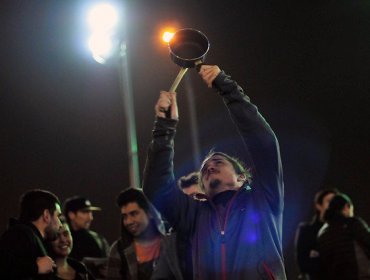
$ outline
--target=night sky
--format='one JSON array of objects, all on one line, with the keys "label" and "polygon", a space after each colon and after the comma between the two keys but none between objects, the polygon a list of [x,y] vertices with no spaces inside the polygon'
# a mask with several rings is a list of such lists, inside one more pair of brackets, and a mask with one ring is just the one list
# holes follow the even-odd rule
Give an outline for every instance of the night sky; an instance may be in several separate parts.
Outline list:
[{"label": "night sky", "polygon": [[[269,1],[265,0],[223,1],[158,1],[138,0],[125,3],[127,31],[126,36],[134,95],[140,169],[143,169],[154,117],[154,106],[160,90],[168,90],[179,69],[170,59],[167,47],[160,41],[161,29],[170,24],[178,28],[192,27],[206,33],[211,45],[205,62],[218,65],[243,87],[275,131],[280,142],[285,178],[284,246],[288,277],[293,278],[296,274],[293,249],[294,232],[299,221],[310,219],[313,213],[312,202],[314,193],[324,187],[335,187],[348,194],[355,204],[355,213],[370,222],[370,197],[369,193],[370,141],[369,115],[370,95],[370,1]],[[117,70],[114,65],[100,65],[91,58],[86,46],[87,31],[84,14],[94,1],[8,0],[0,3],[0,196],[2,200],[0,219],[0,230],[4,230],[9,217],[18,215],[18,198],[25,191],[32,188],[50,189],[62,199],[77,194],[89,197],[93,204],[103,207],[103,211],[96,214],[93,229],[103,234],[111,242],[119,236],[119,211],[114,204],[115,196],[123,189],[129,187],[126,126]],[[213,148],[238,156],[242,151],[242,145],[220,98],[205,86],[194,70],[190,70],[178,89],[180,120],[176,141],[175,167],[177,178],[196,169],[191,148],[190,118],[188,98],[189,90],[194,93],[193,107],[196,111],[201,156]]]}]

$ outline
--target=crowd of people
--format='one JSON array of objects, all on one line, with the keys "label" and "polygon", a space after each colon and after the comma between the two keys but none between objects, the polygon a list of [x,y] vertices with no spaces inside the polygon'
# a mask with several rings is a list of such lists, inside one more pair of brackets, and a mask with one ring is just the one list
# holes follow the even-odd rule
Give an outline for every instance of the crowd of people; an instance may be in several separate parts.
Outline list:
[{"label": "crowd of people", "polygon": [[[284,187],[282,166],[278,141],[270,126],[241,87],[216,65],[201,65],[199,74],[207,86],[216,90],[223,101],[244,144],[244,153],[232,156],[220,151],[211,151],[204,159],[199,170],[177,180],[174,171],[174,145],[179,116],[176,93],[161,91],[155,107],[155,121],[146,161],[142,188],[128,188],[117,195],[116,204],[121,215],[121,236],[110,246],[104,237],[90,229],[94,211],[101,211],[100,207],[93,206],[88,198],[77,196],[70,197],[62,204],[56,195],[47,190],[35,189],[24,193],[20,200],[19,218],[11,219],[8,227],[0,239],[0,269],[3,279],[58,279],[159,280],[164,279],[187,280],[231,280],[286,279],[282,243],[282,226],[284,203]],[[348,196],[334,189],[319,191],[314,199],[315,215],[311,223],[301,223],[297,229],[296,242],[297,263],[300,271],[300,279],[344,279],[370,279],[370,231],[365,222],[354,215],[352,202]]]}]

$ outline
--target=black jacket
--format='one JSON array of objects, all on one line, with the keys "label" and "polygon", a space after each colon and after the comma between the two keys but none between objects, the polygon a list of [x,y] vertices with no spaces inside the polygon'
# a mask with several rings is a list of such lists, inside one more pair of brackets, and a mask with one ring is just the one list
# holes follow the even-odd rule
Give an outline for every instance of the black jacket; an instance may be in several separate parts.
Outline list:
[{"label": "black jacket", "polygon": [[301,223],[298,228],[296,234],[295,245],[296,253],[296,257],[300,272],[301,279],[315,280],[319,279],[319,269],[320,263],[318,254],[317,241],[317,236],[319,231],[323,224],[316,216],[313,221],[309,223]]},{"label": "black jacket", "polygon": [[21,223],[13,219],[9,224],[9,228],[4,232],[0,239],[0,264],[1,278],[9,280],[18,279],[16,280],[46,279],[50,279],[51,274],[43,275],[38,274],[38,269],[36,261],[38,257],[47,256],[47,253],[43,238],[37,228],[31,223]]},{"label": "black jacket", "polygon": [[72,236],[74,245],[70,255],[70,257],[80,261],[82,261],[84,257],[102,258],[106,258],[108,254],[109,248],[108,243],[104,237],[93,231],[85,229],[75,231],[71,229]]},{"label": "black jacket", "polygon": [[221,224],[220,219],[213,201],[197,201],[182,193],[177,186],[173,171],[174,141],[177,120],[157,118],[155,124],[153,132],[153,139],[149,147],[148,156],[144,173],[143,190],[148,197],[174,227],[178,233],[188,235],[192,244],[194,279],[205,280],[213,280],[226,279],[232,280],[259,279],[286,279],[283,261],[282,242],[283,182],[282,168],[278,143],[274,133],[268,124],[240,87],[222,72],[215,78],[214,85],[219,91],[246,146],[245,154],[237,157],[249,159],[254,176],[252,185],[245,184],[233,197],[229,204],[225,222]]},{"label": "black jacket", "polygon": [[171,233],[163,238],[161,242],[161,249],[159,258],[157,263],[154,268],[151,280],[192,280],[191,257],[191,248],[188,240],[180,237],[175,233]]},{"label": "black jacket", "polygon": [[[81,262],[71,258],[67,258],[67,261],[70,266],[75,270],[76,274],[75,280],[95,280],[94,276],[88,271],[85,265]],[[52,280],[63,280],[63,279],[58,277],[55,270]]]},{"label": "black jacket", "polygon": [[318,240],[318,248],[320,255],[321,268],[320,271],[321,279],[326,280],[347,280],[370,279],[370,232],[369,228],[365,222],[359,218],[344,218],[344,217],[323,226],[319,233]]}]

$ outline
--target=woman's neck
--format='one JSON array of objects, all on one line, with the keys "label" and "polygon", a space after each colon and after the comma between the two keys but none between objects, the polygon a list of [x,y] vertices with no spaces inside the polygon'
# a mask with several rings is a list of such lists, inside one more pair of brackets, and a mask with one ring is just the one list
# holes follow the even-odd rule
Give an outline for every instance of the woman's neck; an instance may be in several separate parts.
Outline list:
[{"label": "woman's neck", "polygon": [[62,279],[69,280],[75,279],[76,272],[75,271],[68,263],[67,261],[67,257],[62,257],[64,258],[56,258],[55,263],[56,261],[57,271],[57,276]]}]

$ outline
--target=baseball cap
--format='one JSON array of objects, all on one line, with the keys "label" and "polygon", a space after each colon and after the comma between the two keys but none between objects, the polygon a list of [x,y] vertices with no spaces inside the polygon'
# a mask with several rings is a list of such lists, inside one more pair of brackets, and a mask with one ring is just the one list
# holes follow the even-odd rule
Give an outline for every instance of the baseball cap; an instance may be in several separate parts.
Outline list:
[{"label": "baseball cap", "polygon": [[72,196],[74,197],[67,198],[65,202],[64,203],[64,213],[65,215],[70,212],[85,211],[99,211],[102,209],[99,207],[93,206],[90,201],[87,198],[79,196]]}]

